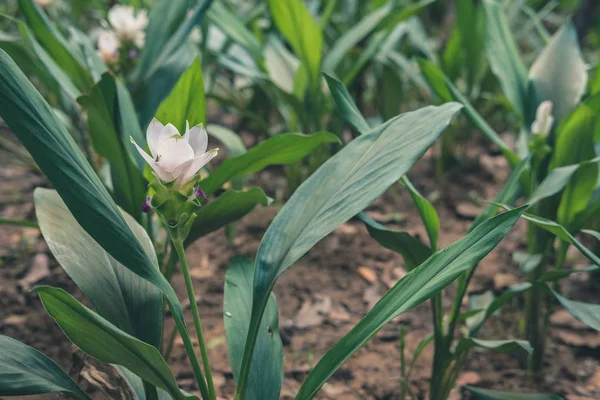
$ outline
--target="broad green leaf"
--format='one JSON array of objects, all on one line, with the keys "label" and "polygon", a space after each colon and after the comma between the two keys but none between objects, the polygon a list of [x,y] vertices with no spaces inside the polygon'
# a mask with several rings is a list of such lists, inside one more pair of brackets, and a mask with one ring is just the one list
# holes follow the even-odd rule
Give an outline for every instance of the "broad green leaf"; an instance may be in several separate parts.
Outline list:
[{"label": "broad green leaf", "polygon": [[132,147],[129,139],[123,140],[125,135],[128,139],[128,133],[121,131],[121,117],[118,106],[119,101],[116,81],[113,75],[106,73],[93,88],[90,93],[79,98],[78,102],[87,112],[88,131],[96,152],[110,162],[110,169],[113,186],[113,197],[116,203],[137,220],[141,219],[141,205],[144,201],[146,193],[146,184],[141,173],[129,157],[128,149]]},{"label": "broad green leaf", "polygon": [[321,60],[323,40],[321,30],[315,20],[306,7],[303,0],[268,0],[269,6],[274,20],[279,30],[294,50],[307,69],[312,86],[317,88],[320,83]]},{"label": "broad green leaf", "polygon": [[470,386],[464,386],[473,395],[476,400],[564,400],[560,396],[553,394],[523,393],[507,392],[485,389],[478,388]]},{"label": "broad green leaf", "polygon": [[156,113],[156,118],[165,125],[169,123],[173,124],[180,132],[185,132],[186,128],[186,120],[190,127],[206,122],[206,107],[202,69],[200,59],[196,59],[190,66],[181,76],[179,80],[167,98],[161,104]]},{"label": "broad green leaf", "polygon": [[277,277],[287,268],[295,262],[320,240],[337,227],[364,209],[407,171],[439,137],[454,115],[460,108],[459,104],[451,103],[438,107],[426,107],[419,110],[401,115],[372,130],[369,134],[358,137],[327,161],[298,188],[275,218],[264,236],[257,254],[254,283],[252,316],[237,394],[243,394],[252,355],[253,345],[266,304]]},{"label": "broad green leaf", "polygon": [[[74,101],[81,95],[81,91],[75,85],[71,79],[59,65],[55,61],[36,39],[26,24],[22,21],[5,16],[3,16],[15,23],[27,47],[41,63],[41,70],[44,71],[36,75],[51,89],[62,90],[68,97]],[[9,52],[12,58],[14,52]],[[23,66],[19,65],[24,71]],[[16,59],[14,61],[20,61]]]},{"label": "broad green leaf", "polygon": [[[589,98],[564,120],[557,130],[553,154],[551,162],[551,168],[561,167],[566,165],[577,164],[594,159],[597,155],[594,148],[595,142],[594,135],[597,129],[599,121],[598,116],[600,112],[600,93]],[[583,165],[575,171],[564,191],[558,210],[558,222],[566,226],[571,223],[575,216],[586,208],[597,183],[598,171],[598,165],[595,161]]]},{"label": "broad green leaf", "polygon": [[379,223],[371,218],[366,213],[362,212],[357,216],[366,226],[371,237],[384,247],[393,251],[399,254],[403,257],[407,270],[411,270],[421,264],[433,253],[431,249],[420,240],[406,232],[389,229]]},{"label": "broad green leaf", "polygon": [[333,73],[338,65],[349,52],[353,48],[375,30],[386,17],[392,12],[393,4],[390,2],[385,5],[378,8],[362,18],[357,24],[351,27],[341,36],[335,41],[324,57],[323,62],[323,71],[329,73]]},{"label": "broad green leaf", "polygon": [[550,289],[553,294],[568,312],[575,318],[586,325],[596,330],[600,331],[600,305],[585,303],[568,299],[564,297],[552,289]]},{"label": "broad green leaf", "polygon": [[434,254],[422,264],[410,272],[385,294],[357,325],[328,351],[311,371],[299,391],[296,400],[311,399],[336,370],[386,324],[391,320],[437,294],[459,276],[477,263],[497,246],[518,220],[525,208],[521,207],[491,218],[481,224],[459,241]]},{"label": "broad green leaf", "polygon": [[100,316],[84,306],[62,289],[53,288],[48,286],[42,286],[35,289],[50,316],[54,319],[69,339],[86,353],[103,362],[120,365],[126,368],[154,386],[168,391],[174,399],[198,399],[198,397],[184,393],[178,387],[175,379],[168,365],[156,347],[147,344],[121,330]]},{"label": "broad green leaf", "polygon": [[456,28],[459,33],[461,46],[464,57],[464,66],[467,71],[467,81],[469,89],[474,86],[476,77],[480,70],[482,64],[485,36],[485,19],[483,13],[483,8],[477,3],[471,0],[457,0],[455,3],[456,17]]},{"label": "broad green leaf", "polygon": [[37,39],[59,67],[67,74],[79,90],[85,90],[93,85],[93,81],[88,71],[75,56],[68,46],[65,39],[50,24],[50,22],[46,16],[35,3],[33,0],[19,0],[20,8],[26,18],[28,26],[35,34]]},{"label": "broad green leaf", "polygon": [[543,282],[553,282],[568,276],[574,273],[580,273],[595,272],[600,270],[600,266],[594,265],[590,265],[584,268],[574,269],[555,269],[547,271],[543,273],[539,280]]},{"label": "broad green leaf", "polygon": [[[224,299],[224,322],[230,361],[235,379],[239,379],[246,336],[250,322],[254,268],[254,262],[250,258],[237,256],[232,259],[225,278]],[[271,294],[261,322],[261,327],[257,337],[248,387],[245,399],[250,400],[278,399],[282,385],[283,375],[283,355],[282,344],[279,332],[279,320],[277,304],[275,296]]]},{"label": "broad green leaf", "polygon": [[[127,369],[121,366],[117,365],[113,365],[119,372],[125,381],[129,386],[137,398],[136,400],[147,400],[149,396],[147,396],[144,387],[144,382],[136,375]],[[168,393],[161,389],[157,389],[158,395],[158,400],[172,400],[172,397]]]},{"label": "broad green leaf", "polygon": [[[575,246],[581,253],[598,266],[600,266],[600,258],[584,246],[570,233],[561,225],[556,222],[537,216],[529,214],[524,214],[523,218],[544,229],[558,237],[560,239]],[[501,205],[506,209],[510,209],[512,208],[506,205]]]},{"label": "broad green leaf", "polygon": [[485,10],[486,22],[485,47],[491,69],[498,79],[504,93],[517,112],[525,118],[526,125],[531,123],[532,112],[531,108],[536,106],[531,104],[530,97],[529,81],[527,75],[527,71],[520,57],[518,48],[500,4],[494,0],[484,0],[482,4]]},{"label": "broad green leaf", "polygon": [[513,169],[520,163],[520,159],[504,142],[500,137],[475,109],[468,100],[452,83],[435,64],[421,58],[419,65],[424,76],[434,92],[444,101],[456,101],[460,103],[464,106],[463,113],[472,124],[476,128],[492,142],[498,146]]},{"label": "broad green leaf", "polygon": [[401,181],[408,190],[418,210],[427,232],[430,243],[430,248],[435,251],[437,248],[437,243],[439,228],[439,217],[435,209],[431,203],[419,193],[406,176],[402,176]]},{"label": "broad green leaf", "polygon": [[[176,14],[180,17],[163,21],[164,16],[157,14],[154,25],[166,25],[162,28],[156,28],[161,33],[156,36],[161,38],[153,44],[150,25],[148,29],[149,33],[145,43],[151,43],[153,50],[149,50],[146,56],[142,53],[139,66],[134,72],[132,78],[133,83],[132,91],[139,117],[140,126],[145,128],[154,116],[161,103],[171,92],[179,80],[180,76],[187,70],[197,56],[197,48],[188,41],[188,37],[192,30],[202,19],[213,0],[204,0],[194,8],[190,16],[186,19],[188,2],[183,0],[177,0],[174,5],[171,0],[162,0],[167,5],[154,9],[166,11],[166,15]],[[165,6],[169,10],[164,10]]]},{"label": "broad green leaf", "polygon": [[191,229],[189,236],[186,241],[186,244],[190,244],[195,240],[228,224],[241,218],[250,212],[258,205],[266,206],[270,204],[270,200],[260,188],[253,188],[245,191],[228,190],[216,199],[209,202],[200,209],[197,213],[197,217]]},{"label": "broad green leaf", "polygon": [[220,28],[225,33],[228,38],[243,47],[253,57],[255,61],[260,62],[263,58],[262,53],[262,49],[260,44],[252,32],[247,28],[242,20],[233,12],[228,9],[225,5],[220,2],[215,2],[207,13],[207,17],[209,21]]},{"label": "broad green leaf", "polygon": [[332,76],[325,73],[324,75],[336,107],[346,121],[356,129],[361,134],[367,134],[371,129],[366,121],[358,109],[351,96],[342,82]]},{"label": "broad green leaf", "polygon": [[[51,109],[6,53],[0,50],[0,94],[0,115],[32,156],[40,168],[44,172],[82,228],[116,260],[136,274],[149,281],[162,291],[165,297],[187,350],[194,351],[183,320],[182,308],[172,287],[148,257],[143,247],[136,239],[119,210],[100,180],[63,125],[57,120]],[[200,374],[199,366],[195,366],[195,373]]]},{"label": "broad green leaf", "polygon": [[579,102],[586,88],[588,76],[586,66],[579,47],[576,30],[572,23],[566,23],[553,37],[534,62],[529,72],[529,78],[535,91],[535,100],[537,104],[547,100],[552,101],[553,106],[552,113],[556,121],[560,121],[572,111]]},{"label": "broad green leaf", "polygon": [[285,164],[289,164],[298,161],[313,151],[319,146],[325,143],[339,143],[338,137],[331,133],[325,132],[321,132],[309,135],[294,133],[279,134],[272,137],[252,148],[243,155],[225,160],[216,170],[211,173],[209,177],[203,180],[200,185],[207,194],[213,193],[227,182],[233,179],[259,171],[270,165]]},{"label": "broad green leaf", "polygon": [[270,37],[267,42],[264,52],[265,65],[268,73],[268,79],[277,87],[285,93],[292,94],[294,87],[294,78],[299,67],[300,63],[297,57],[288,51],[284,44],[274,37]]},{"label": "broad green leaf", "polygon": [[544,199],[550,197],[559,192],[567,186],[575,173],[581,168],[585,168],[588,164],[592,164],[600,162],[600,156],[591,160],[584,161],[580,163],[557,168],[553,169],[543,181],[539,185],[528,201],[531,206]]},{"label": "broad green leaf", "polygon": [[35,349],[7,336],[0,335],[0,396],[23,396],[46,393],[59,392],[67,392],[80,399],[89,400],[89,396],[79,388],[75,382],[52,360]]},{"label": "broad green leaf", "polygon": [[484,340],[473,338],[462,338],[457,345],[455,352],[460,353],[468,351],[474,347],[480,347],[500,353],[506,353],[521,349],[525,350],[529,354],[533,353],[533,349],[527,340]]},{"label": "broad green leaf", "polygon": [[[159,348],[161,343],[162,325],[162,296],[159,290],[149,282],[139,277],[119,263],[102,248],[77,222],[61,198],[54,190],[37,188],[34,192],[37,219],[42,233],[52,253],[64,270],[82,291],[94,307],[98,314],[125,332]],[[127,223],[157,270],[158,264],[153,244],[144,229],[129,215],[122,213]]]}]

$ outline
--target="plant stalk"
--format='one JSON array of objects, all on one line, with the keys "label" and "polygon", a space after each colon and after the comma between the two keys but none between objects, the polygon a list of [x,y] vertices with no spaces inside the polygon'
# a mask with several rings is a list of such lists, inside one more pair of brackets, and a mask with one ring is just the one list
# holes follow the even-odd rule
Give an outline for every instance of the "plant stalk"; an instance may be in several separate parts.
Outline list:
[{"label": "plant stalk", "polygon": [[189,266],[185,254],[183,240],[179,239],[173,239],[173,244],[176,252],[179,258],[185,281],[196,331],[206,378],[208,388],[209,400],[216,400],[216,395],[207,350],[206,343],[204,339],[202,327],[192,281],[189,270]]}]

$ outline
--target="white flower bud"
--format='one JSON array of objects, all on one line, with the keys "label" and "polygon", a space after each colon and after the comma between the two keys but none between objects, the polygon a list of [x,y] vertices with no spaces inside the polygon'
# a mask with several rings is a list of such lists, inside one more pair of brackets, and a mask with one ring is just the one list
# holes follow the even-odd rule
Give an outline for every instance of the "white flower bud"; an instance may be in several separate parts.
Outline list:
[{"label": "white flower bud", "polygon": [[538,135],[547,136],[551,130],[554,120],[552,113],[552,109],[553,105],[551,101],[543,101],[538,107],[536,113],[536,119],[531,127],[531,132]]}]

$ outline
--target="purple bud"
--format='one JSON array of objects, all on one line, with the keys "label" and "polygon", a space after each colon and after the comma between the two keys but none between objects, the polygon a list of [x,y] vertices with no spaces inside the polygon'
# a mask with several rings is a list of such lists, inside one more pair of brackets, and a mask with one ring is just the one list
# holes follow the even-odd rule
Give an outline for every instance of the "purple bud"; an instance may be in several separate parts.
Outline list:
[{"label": "purple bud", "polygon": [[194,190],[193,195],[194,199],[199,197],[201,196],[206,200],[208,200],[208,197],[204,191],[199,187],[194,187]]},{"label": "purple bud", "polygon": [[138,55],[137,51],[135,49],[131,49],[133,50],[130,50],[128,54],[130,59],[136,59]]},{"label": "purple bud", "polygon": [[147,196],[145,201],[142,205],[141,207],[141,211],[144,213],[149,213],[152,208],[151,202],[152,198],[152,196]]}]

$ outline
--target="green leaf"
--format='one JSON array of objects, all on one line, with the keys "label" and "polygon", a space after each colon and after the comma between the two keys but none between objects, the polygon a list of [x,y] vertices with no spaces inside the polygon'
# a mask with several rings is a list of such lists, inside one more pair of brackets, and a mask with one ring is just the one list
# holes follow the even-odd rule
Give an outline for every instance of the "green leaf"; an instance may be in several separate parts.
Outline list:
[{"label": "green leaf", "polygon": [[220,2],[216,2],[207,13],[208,20],[213,24],[219,27],[228,38],[243,47],[257,62],[261,62],[262,58],[262,49],[260,44],[252,32],[247,28],[242,20],[233,12],[228,9],[225,5]]},{"label": "green leaf", "polygon": [[206,107],[202,69],[200,59],[196,59],[190,66],[181,76],[179,80],[169,95],[160,105],[156,113],[156,118],[164,125],[171,123],[181,132],[185,132],[186,128],[186,121],[188,121],[190,127],[206,122]]},{"label": "green leaf", "polygon": [[550,282],[559,280],[570,275],[574,273],[594,272],[600,270],[600,266],[592,265],[583,268],[575,269],[560,269],[558,270],[554,269],[543,273],[539,280],[543,282]]},{"label": "green leaf", "polygon": [[194,8],[191,15],[186,19],[188,2],[183,0],[177,0],[174,5],[171,0],[163,0],[160,7],[155,7],[151,15],[146,42],[141,57],[139,66],[132,74],[132,91],[139,117],[139,123],[141,127],[145,128],[154,116],[162,101],[170,94],[182,75],[190,66],[197,55],[197,48],[187,40],[193,28],[200,22],[213,0],[204,0]]},{"label": "green leaf", "polygon": [[276,25],[281,33],[289,43],[303,63],[307,70],[313,87],[318,87],[320,80],[321,62],[323,39],[321,30],[315,20],[306,7],[302,0],[268,0],[271,12]]},{"label": "green leaf", "polygon": [[550,290],[557,299],[573,317],[588,326],[600,332],[600,305],[585,303],[568,299],[562,296],[551,288]]},{"label": "green leaf", "polygon": [[528,341],[524,340],[484,340],[473,338],[462,338],[457,345],[455,352],[460,353],[468,351],[474,347],[480,347],[500,353],[507,353],[522,349],[531,354],[533,353],[533,349]]},{"label": "green leaf", "polygon": [[561,225],[556,222],[541,217],[528,214],[524,214],[524,218],[530,222],[550,232],[555,235],[560,239],[575,246],[579,251],[591,261],[600,267],[600,258],[584,246],[570,233]]},{"label": "green leaf", "polygon": [[333,73],[338,65],[349,52],[359,43],[380,26],[380,23],[392,12],[393,4],[390,2],[385,5],[378,8],[362,18],[360,21],[349,29],[335,41],[324,57],[323,62],[323,71],[329,73]]},{"label": "green leaf", "polygon": [[149,281],[162,291],[171,310],[187,349],[193,348],[183,321],[183,312],[173,288],[148,257],[142,246],[136,239],[119,210],[102,183],[65,128],[56,118],[52,110],[5,52],[0,50],[0,95],[0,115],[29,152],[39,167],[44,172],[82,228],[116,260],[136,274]]},{"label": "green leaf", "polygon": [[507,159],[510,165],[514,168],[520,163],[520,159],[504,142],[500,137],[475,109],[468,100],[452,83],[435,64],[423,59],[419,59],[419,65],[424,76],[434,92],[444,101],[456,101],[460,103],[464,106],[463,113],[472,124],[476,128],[493,143],[497,145]]},{"label": "green leaf", "polygon": [[244,144],[240,136],[230,129],[219,125],[213,124],[207,124],[206,127],[207,133],[221,142],[227,149],[230,157],[237,157],[247,152],[246,146]]},{"label": "green leaf", "polygon": [[507,392],[485,389],[478,388],[470,386],[464,386],[473,395],[476,400],[564,400],[560,396],[553,394],[523,393],[519,393]]},{"label": "green leaf", "polygon": [[332,76],[325,73],[324,75],[336,107],[346,121],[356,129],[361,134],[365,134],[371,130],[368,124],[358,109],[351,96],[342,82]]},{"label": "green leaf", "polygon": [[192,227],[188,238],[185,244],[189,244],[197,239],[243,217],[255,208],[258,204],[265,206],[270,205],[270,200],[260,188],[254,188],[244,191],[228,190],[216,199],[207,203],[197,213],[197,217]]},{"label": "green leaf", "polygon": [[[42,233],[52,253],[64,270],[82,291],[101,316],[125,332],[157,347],[161,346],[162,323],[162,295],[155,286],[139,277],[112,258],[77,222],[60,197],[54,190],[38,188],[34,191],[36,215]],[[130,216],[122,212],[127,223],[151,260],[154,266],[158,271],[158,264],[153,244],[144,229]]]},{"label": "green leaf", "polygon": [[405,267],[410,270],[421,264],[433,253],[431,249],[420,240],[406,232],[392,230],[387,228],[371,218],[366,213],[362,212],[357,216],[366,226],[371,237],[384,247],[402,255],[405,263]]},{"label": "green leaf", "polygon": [[166,390],[175,399],[197,399],[197,397],[183,392],[178,388],[176,381],[168,365],[156,347],[147,344],[124,332],[100,316],[84,306],[62,289],[53,288],[48,286],[42,286],[35,289],[49,314],[57,323],[69,339],[86,353],[104,362],[123,366],[154,386]]},{"label": "green leaf", "polygon": [[[133,400],[147,400],[149,396],[147,396],[144,387],[144,383],[138,376],[134,374],[130,371],[123,367],[118,365],[113,365],[120,373],[123,378],[138,398]],[[172,400],[172,398],[168,393],[161,389],[157,389],[158,395],[158,400]]]},{"label": "green leaf", "polygon": [[488,204],[480,214],[476,217],[471,226],[470,230],[474,229],[479,224],[495,215],[499,207],[498,203],[512,204],[517,197],[520,190],[520,182],[522,174],[529,168],[529,160],[525,159],[518,164],[513,170],[503,188],[496,196],[493,202]]},{"label": "green leaf", "polygon": [[307,135],[296,133],[291,133],[279,134],[272,137],[252,148],[243,155],[225,160],[210,176],[202,181],[200,185],[207,194],[213,193],[221,187],[225,183],[233,179],[260,171],[270,165],[285,164],[289,164],[297,161],[309,154],[319,146],[325,143],[339,143],[338,137],[332,133],[324,132],[320,132],[315,134]]},{"label": "green leaf", "polygon": [[[74,100],[81,95],[81,91],[76,87],[72,80],[35,38],[26,24],[22,21],[3,15],[3,17],[10,20],[16,24],[26,47],[38,59],[41,64],[40,71],[36,76],[41,79],[50,89],[62,90],[70,99]],[[14,51],[8,53],[13,57]],[[22,65],[18,65],[25,71]],[[26,68],[31,68],[31,65]]]},{"label": "green leaf", "polygon": [[258,332],[259,325],[271,291],[277,277],[319,241],[338,226],[364,209],[410,168],[438,138],[453,116],[460,108],[459,104],[452,103],[437,107],[426,107],[419,110],[401,115],[372,130],[369,134],[358,137],[327,161],[298,188],[275,218],[264,236],[258,251],[256,262],[252,316],[237,394],[243,394],[252,355],[254,340]]},{"label": "green leaf", "polygon": [[385,294],[357,325],[328,351],[311,371],[299,391],[296,400],[311,399],[336,370],[386,324],[394,318],[437,294],[459,276],[477,263],[497,246],[518,220],[525,207],[521,208],[504,213],[485,221],[459,241],[440,251],[435,253],[421,265],[410,272]]},{"label": "green leaf", "polygon": [[435,209],[431,203],[419,193],[406,176],[402,176],[401,181],[408,190],[418,210],[426,229],[430,243],[431,249],[435,251],[437,248],[437,243],[439,228],[439,217]]},{"label": "green leaf", "polygon": [[578,44],[577,33],[573,24],[569,22],[564,25],[553,37],[534,62],[529,72],[529,78],[535,91],[536,105],[547,100],[552,101],[553,106],[552,113],[556,121],[560,121],[572,111],[579,102],[586,88],[588,76],[587,69]]},{"label": "green leaf", "polygon": [[548,198],[561,191],[569,182],[574,173],[583,165],[593,162],[600,162],[600,158],[592,160],[586,161],[582,163],[561,167],[553,169],[543,181],[539,185],[531,196],[528,202],[531,206],[542,200]]},{"label": "green leaf", "polygon": [[526,69],[520,57],[518,48],[510,28],[500,4],[494,0],[486,0],[482,2],[485,12],[486,22],[485,47],[491,69],[498,79],[504,93],[515,109],[525,120],[528,125],[532,122],[532,108],[536,104],[531,104],[529,92],[529,82]]},{"label": "green leaf", "polygon": [[118,107],[119,101],[116,81],[113,75],[106,73],[94,87],[90,93],[79,98],[78,102],[87,112],[88,131],[94,147],[98,154],[109,160],[110,164],[111,179],[114,187],[113,196],[116,203],[137,220],[141,220],[141,204],[145,201],[146,183],[137,167],[130,158],[128,150],[133,147],[128,138],[128,132],[121,131],[121,114]]},{"label": "green leaf", "polygon": [[43,47],[61,69],[67,74],[78,89],[84,91],[93,85],[93,81],[89,73],[69,48],[66,41],[50,24],[49,20],[36,4],[33,0],[19,0],[20,8],[26,18],[28,26],[32,30]]},{"label": "green leaf", "polygon": [[[586,160],[593,160],[596,155],[594,147],[595,143],[594,135],[598,125],[600,109],[600,93],[589,98],[564,120],[557,130],[553,156],[550,164],[552,168],[581,163]],[[598,168],[597,162],[591,162],[582,165],[572,176],[561,197],[557,215],[558,222],[566,226],[570,224],[577,214],[585,210],[597,184]]]},{"label": "green leaf", "polygon": [[67,392],[81,399],[90,400],[89,396],[79,388],[75,382],[52,360],[35,349],[7,336],[0,335],[0,396],[22,396],[55,392]]},{"label": "green leaf", "polygon": [[[252,288],[254,272],[254,262],[250,258],[237,256],[232,259],[225,278],[224,301],[224,322],[231,366],[235,380],[239,378],[245,344],[246,333],[249,329],[252,299]],[[278,399],[282,385],[283,375],[283,355],[282,344],[279,332],[279,323],[278,310],[275,296],[271,294],[260,325],[260,330],[257,337],[248,387],[245,398],[247,400]]]}]

